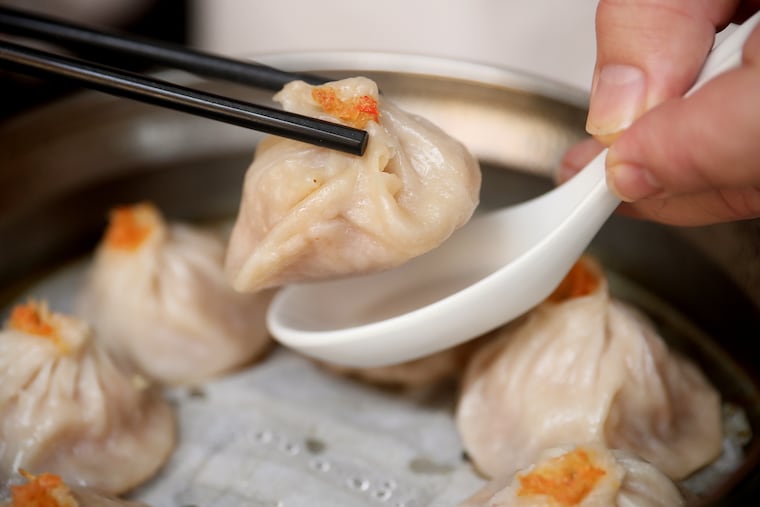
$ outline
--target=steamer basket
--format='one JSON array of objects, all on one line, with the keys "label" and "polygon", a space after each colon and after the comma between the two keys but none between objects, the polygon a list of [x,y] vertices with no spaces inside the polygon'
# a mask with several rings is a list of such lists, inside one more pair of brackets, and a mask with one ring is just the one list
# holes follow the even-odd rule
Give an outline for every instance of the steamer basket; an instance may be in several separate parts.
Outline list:
[{"label": "steamer basket", "polygon": [[[195,388],[169,391],[179,411],[182,442],[162,474],[133,494],[156,506],[319,505],[455,505],[483,483],[464,457],[451,417],[456,390],[450,384],[426,391],[389,392],[331,376],[290,351],[279,349],[260,365]],[[243,176],[261,134],[89,91],[0,124],[0,301],[3,307],[30,294],[48,296],[59,311],[68,308],[110,207],[139,200],[153,200],[173,219],[207,222],[232,218],[237,210]],[[590,247],[609,271],[614,293],[642,307],[655,319],[668,342],[697,361],[720,390],[730,408],[740,408],[741,458],[729,473],[713,467],[686,482],[690,505],[747,505],[760,494],[760,439],[746,436],[760,433],[760,353],[756,344],[760,336],[760,267],[756,258],[760,243],[758,221],[688,229],[662,226],[613,216]],[[581,92],[507,70],[455,61],[403,55],[369,53],[302,53],[256,58],[279,68],[313,72],[336,78],[362,74],[377,80],[383,93],[404,108],[428,118],[465,143],[480,158],[484,171],[481,209],[494,208],[521,201],[551,188],[551,174],[564,150],[583,137],[587,97]],[[204,82],[182,73],[165,73],[161,77],[264,104],[272,102],[270,94],[227,84]],[[726,416],[736,422],[736,411]]]}]

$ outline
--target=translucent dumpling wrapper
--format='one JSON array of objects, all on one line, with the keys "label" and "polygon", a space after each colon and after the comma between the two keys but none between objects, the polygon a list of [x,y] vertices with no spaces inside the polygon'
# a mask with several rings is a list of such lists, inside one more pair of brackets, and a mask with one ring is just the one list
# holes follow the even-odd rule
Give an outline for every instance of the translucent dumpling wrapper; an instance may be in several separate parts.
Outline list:
[{"label": "translucent dumpling wrapper", "polygon": [[94,339],[92,328],[80,318],[51,312],[44,303],[32,302],[14,308],[9,320],[0,333],[0,486],[5,487],[21,468],[33,473],[47,472],[59,475],[67,482],[114,494],[126,491],[152,477],[167,459],[175,445],[175,416],[169,404],[142,379],[123,370]]},{"label": "translucent dumpling wrapper", "polygon": [[35,476],[21,469],[20,473],[27,481],[22,484],[17,484],[10,487],[11,499],[7,502],[0,502],[0,507],[149,507],[145,504],[140,502],[125,500],[87,488],[75,486],[71,487],[63,481],[60,476],[49,473],[43,473]]},{"label": "translucent dumpling wrapper", "polygon": [[152,379],[169,384],[195,383],[221,374],[254,360],[272,343],[265,324],[266,311],[272,295],[271,290],[253,294],[241,294],[232,289],[224,273],[225,240],[218,234],[185,224],[166,222],[157,208],[148,202],[114,209],[109,226],[97,250],[92,268],[79,299],[78,312],[95,326],[98,336],[119,359],[128,361]]},{"label": "translucent dumpling wrapper", "polygon": [[397,266],[440,245],[456,229],[468,221],[478,203],[481,178],[479,163],[462,144],[425,119],[402,111],[386,98],[379,95],[376,84],[367,78],[355,77],[315,87],[300,81],[290,82],[274,97],[286,110],[363,129],[370,134],[366,152],[360,157],[277,137],[266,137],[258,147],[252,164],[246,174],[240,207],[229,245],[226,264],[228,273],[237,291],[252,291],[281,284],[372,272]]},{"label": "translucent dumpling wrapper", "polygon": [[721,397],[694,364],[669,350],[651,322],[639,311],[610,297],[606,280],[598,265],[589,258],[583,258],[573,269],[554,294],[519,323],[496,331],[494,341],[477,351],[468,366],[456,414],[457,425],[467,451],[478,468],[490,477],[505,476],[534,462],[542,450],[564,445],[599,442],[610,448],[627,450],[655,465],[672,479],[680,479],[713,461],[722,452]]},{"label": "translucent dumpling wrapper", "polygon": [[494,480],[459,507],[676,507],[684,505],[683,497],[672,481],[654,466],[624,451],[610,451],[599,444],[582,446],[568,446],[546,450],[538,457],[537,462],[507,477]]}]

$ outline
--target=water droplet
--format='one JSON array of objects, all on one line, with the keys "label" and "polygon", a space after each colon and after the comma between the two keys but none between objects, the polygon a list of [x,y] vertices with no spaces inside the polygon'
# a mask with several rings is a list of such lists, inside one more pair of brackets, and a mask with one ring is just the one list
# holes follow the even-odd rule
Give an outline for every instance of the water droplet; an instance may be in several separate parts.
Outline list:
[{"label": "water droplet", "polygon": [[296,455],[300,453],[300,447],[296,444],[289,442],[285,442],[281,445],[281,449],[287,453],[291,455]]},{"label": "water droplet", "polygon": [[266,444],[271,443],[274,438],[274,436],[272,432],[268,430],[261,430],[254,432],[253,437],[254,442],[262,444]]},{"label": "water droplet", "polygon": [[392,479],[386,479],[382,484],[383,488],[391,490],[395,490],[397,486],[396,480]]},{"label": "water droplet", "polygon": [[349,479],[348,483],[350,487],[362,491],[367,491],[370,486],[370,482],[364,478],[358,477],[353,478]]},{"label": "water droplet", "polygon": [[392,494],[392,491],[387,489],[383,489],[379,490],[377,490],[374,494],[375,498],[381,501],[385,501],[391,498]]},{"label": "water droplet", "polygon": [[329,471],[331,467],[329,462],[321,459],[315,459],[311,461],[311,467],[321,472],[325,472]]}]

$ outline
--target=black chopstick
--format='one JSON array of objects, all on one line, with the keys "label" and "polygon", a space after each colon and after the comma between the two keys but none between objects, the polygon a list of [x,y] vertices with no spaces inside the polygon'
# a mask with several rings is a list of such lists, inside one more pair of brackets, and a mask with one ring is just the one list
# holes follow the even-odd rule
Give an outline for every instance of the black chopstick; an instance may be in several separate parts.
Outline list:
[{"label": "black chopstick", "polygon": [[[23,73],[68,79],[100,91],[308,143],[357,155],[363,155],[368,139],[367,132],[343,125],[199,91],[104,65],[51,53],[0,40],[0,61],[5,67]],[[299,79],[315,84],[322,84],[327,79],[312,75],[291,73],[256,63],[239,61],[193,50],[176,45],[129,36],[112,34],[60,20],[0,6],[0,32],[38,39],[78,50],[114,52],[135,56],[149,62],[178,68],[202,75],[276,91],[289,82]]]},{"label": "black chopstick", "polygon": [[298,79],[303,80],[311,84],[324,84],[328,79],[310,74],[293,73],[284,71],[254,62],[236,60],[198,51],[174,44],[142,38],[130,35],[109,33],[62,20],[5,7],[0,7],[0,31],[12,35],[27,36],[75,49],[91,51],[93,49],[135,56],[146,61],[184,70],[204,76],[250,85],[259,88],[278,91],[288,82]]},{"label": "black chopstick", "polygon": [[209,118],[260,131],[358,155],[362,155],[367,143],[367,132],[305,116],[248,103],[184,87],[163,81],[101,65],[38,50],[0,40],[0,60],[6,67],[26,73],[55,76],[77,81],[93,89]]}]

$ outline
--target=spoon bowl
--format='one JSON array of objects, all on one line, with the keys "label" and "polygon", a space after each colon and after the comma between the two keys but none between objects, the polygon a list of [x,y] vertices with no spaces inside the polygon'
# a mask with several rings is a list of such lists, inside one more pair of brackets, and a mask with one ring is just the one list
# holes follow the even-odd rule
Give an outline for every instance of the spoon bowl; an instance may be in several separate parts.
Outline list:
[{"label": "spoon bowl", "polygon": [[605,150],[575,177],[550,192],[518,205],[478,215],[454,234],[440,247],[397,268],[370,275],[285,287],[275,297],[270,308],[268,323],[272,334],[285,345],[330,362],[363,367],[378,366],[411,360],[462,343],[512,320],[542,301],[552,292],[620,202],[606,187],[604,165]]},{"label": "spoon bowl", "polygon": [[[562,185],[545,194],[520,204],[477,216],[436,249],[397,268],[372,275],[286,287],[275,296],[269,309],[267,321],[271,334],[284,345],[325,361],[357,367],[379,366],[412,360],[465,342],[511,321],[543,301],[558,285],[620,202],[608,189],[605,177],[605,149],[577,175]],[[711,51],[695,84],[686,95],[690,94],[714,77],[739,65],[743,44],[760,20],[760,13],[756,13],[731,33]]]}]

